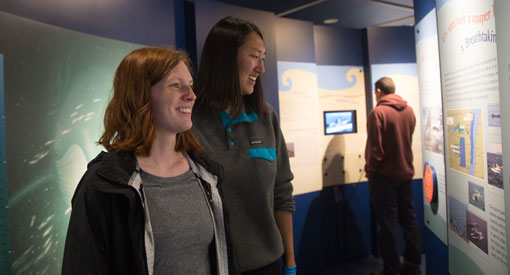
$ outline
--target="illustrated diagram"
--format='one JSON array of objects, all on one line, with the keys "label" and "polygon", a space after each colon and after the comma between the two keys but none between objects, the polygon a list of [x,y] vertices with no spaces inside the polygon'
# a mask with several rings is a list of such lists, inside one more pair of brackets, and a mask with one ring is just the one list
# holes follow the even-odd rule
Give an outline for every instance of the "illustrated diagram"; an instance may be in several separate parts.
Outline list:
[{"label": "illustrated diagram", "polygon": [[448,159],[448,163],[449,167],[458,171],[471,175],[480,179],[484,179],[484,165],[483,142],[483,132],[481,118],[481,109],[469,109],[467,110],[448,110],[447,113],[448,137],[448,146],[449,150]]}]

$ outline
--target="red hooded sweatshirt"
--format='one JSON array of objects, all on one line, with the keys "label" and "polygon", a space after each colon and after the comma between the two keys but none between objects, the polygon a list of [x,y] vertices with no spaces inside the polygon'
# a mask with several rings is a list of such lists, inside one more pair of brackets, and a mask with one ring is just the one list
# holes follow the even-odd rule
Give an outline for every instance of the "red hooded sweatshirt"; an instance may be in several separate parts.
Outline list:
[{"label": "red hooded sweatshirt", "polygon": [[416,119],[412,108],[399,95],[393,94],[388,94],[381,97],[377,103],[377,106],[369,113],[367,121],[367,142],[365,152],[365,158],[366,162],[365,169],[367,178],[371,180],[375,174],[379,173],[386,177],[399,181],[412,179],[414,173],[412,147],[412,135],[414,131]]}]

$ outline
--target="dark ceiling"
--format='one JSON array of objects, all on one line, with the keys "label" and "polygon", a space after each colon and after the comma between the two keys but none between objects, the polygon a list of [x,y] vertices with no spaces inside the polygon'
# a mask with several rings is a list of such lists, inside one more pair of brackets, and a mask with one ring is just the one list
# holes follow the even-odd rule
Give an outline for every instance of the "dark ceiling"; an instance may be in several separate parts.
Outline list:
[{"label": "dark ceiling", "polygon": [[228,3],[233,5],[272,12],[281,17],[310,21],[317,25],[325,25],[324,20],[329,19],[338,19],[338,22],[331,25],[349,28],[361,29],[371,26],[414,26],[414,15],[413,0],[218,0],[221,2]]}]

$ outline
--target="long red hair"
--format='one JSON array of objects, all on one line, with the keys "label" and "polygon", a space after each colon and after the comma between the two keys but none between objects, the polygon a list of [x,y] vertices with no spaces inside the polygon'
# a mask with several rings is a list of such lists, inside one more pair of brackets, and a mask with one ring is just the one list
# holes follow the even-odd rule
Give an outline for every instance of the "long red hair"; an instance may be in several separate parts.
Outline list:
[{"label": "long red hair", "polygon": [[[132,51],[123,59],[116,70],[113,86],[113,96],[106,109],[104,119],[105,130],[98,142],[109,151],[134,151],[136,155],[149,156],[155,135],[151,99],[151,88],[173,69],[176,65],[182,62],[191,70],[191,62],[186,53],[168,48],[146,47]],[[193,136],[190,130],[177,134],[176,140],[175,151],[185,151],[190,150],[201,151],[204,149]]]}]

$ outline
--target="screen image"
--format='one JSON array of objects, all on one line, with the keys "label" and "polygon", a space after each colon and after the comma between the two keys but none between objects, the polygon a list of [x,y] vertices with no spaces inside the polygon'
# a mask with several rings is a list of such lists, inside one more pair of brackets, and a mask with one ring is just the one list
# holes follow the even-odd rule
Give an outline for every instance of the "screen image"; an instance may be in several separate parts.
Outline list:
[{"label": "screen image", "polygon": [[324,111],[324,129],[325,135],[333,135],[340,134],[355,133],[357,132],[356,117],[356,110],[343,110],[341,111]]}]

